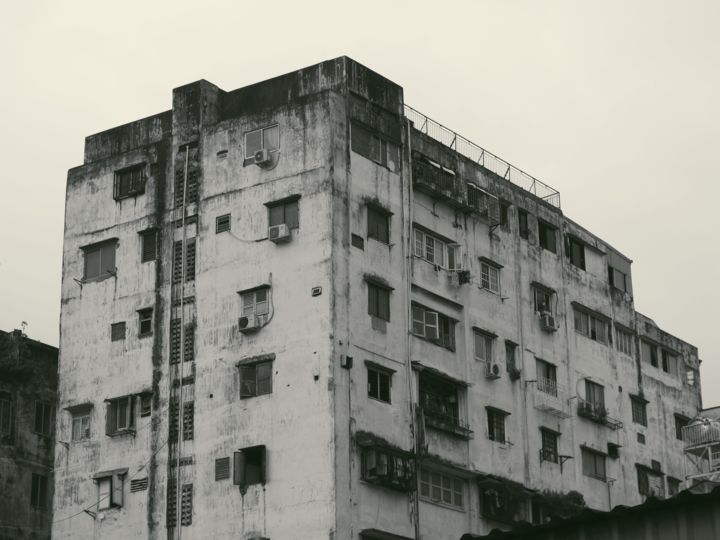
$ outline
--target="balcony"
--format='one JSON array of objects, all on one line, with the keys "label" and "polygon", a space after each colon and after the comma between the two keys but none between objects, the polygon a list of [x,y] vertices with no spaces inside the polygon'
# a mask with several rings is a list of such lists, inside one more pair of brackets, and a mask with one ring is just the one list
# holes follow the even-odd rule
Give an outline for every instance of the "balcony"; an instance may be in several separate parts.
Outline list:
[{"label": "balcony", "polygon": [[595,403],[583,399],[578,396],[578,405],[577,412],[578,416],[583,417],[595,422],[606,426],[614,430],[620,429],[623,425],[621,421],[609,416],[607,409]]},{"label": "balcony", "polygon": [[569,418],[567,402],[567,393],[566,389],[554,380],[542,377],[538,377],[536,381],[533,394],[534,406],[537,409],[560,418]]},{"label": "balcony", "polygon": [[473,431],[455,415],[433,407],[423,406],[421,411],[425,421],[425,425],[457,436],[466,439],[472,439]]},{"label": "balcony", "polygon": [[419,155],[414,155],[412,162],[413,183],[415,188],[431,196],[445,201],[455,206],[463,207],[467,206],[466,195],[463,182],[457,177],[455,173],[433,162],[428,161]]},{"label": "balcony", "polygon": [[693,421],[690,425],[682,427],[682,439],[684,443],[685,451],[690,451],[694,448],[698,448],[717,445],[716,451],[720,451],[720,421],[704,418]]}]

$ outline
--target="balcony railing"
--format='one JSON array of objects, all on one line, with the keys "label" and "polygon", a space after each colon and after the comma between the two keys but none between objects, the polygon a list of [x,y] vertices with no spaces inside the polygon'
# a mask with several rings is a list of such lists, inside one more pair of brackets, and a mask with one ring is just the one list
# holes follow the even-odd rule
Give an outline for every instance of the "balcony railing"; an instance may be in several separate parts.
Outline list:
[{"label": "balcony railing", "polygon": [[686,448],[695,446],[710,445],[716,444],[720,445],[720,421],[708,419],[700,419],[682,428],[682,439]]},{"label": "balcony railing", "polygon": [[461,421],[457,416],[429,407],[425,406],[421,408],[427,426],[446,431],[464,438],[471,438],[473,433],[469,426]]},{"label": "balcony railing", "polygon": [[567,393],[566,389],[554,380],[538,376],[535,382],[534,397],[534,405],[537,409],[562,418],[566,418],[570,416],[567,411],[568,407],[566,403],[567,397]]},{"label": "balcony railing", "polygon": [[437,166],[421,159],[413,159],[412,164],[413,182],[417,189],[445,199],[452,203],[459,206],[463,206],[467,204],[467,196],[463,189],[464,185],[457,176],[438,165]]},{"label": "balcony railing", "polygon": [[552,205],[560,208],[560,193],[555,189],[472,142],[409,106],[405,104],[404,109],[406,117],[413,122],[416,129],[432,138],[449,147],[499,176],[519,186]]},{"label": "balcony railing", "polygon": [[580,416],[604,425],[614,430],[620,429],[623,425],[621,421],[610,416],[606,408],[596,403],[591,402],[581,398],[578,395],[578,406],[577,410],[578,416]]}]

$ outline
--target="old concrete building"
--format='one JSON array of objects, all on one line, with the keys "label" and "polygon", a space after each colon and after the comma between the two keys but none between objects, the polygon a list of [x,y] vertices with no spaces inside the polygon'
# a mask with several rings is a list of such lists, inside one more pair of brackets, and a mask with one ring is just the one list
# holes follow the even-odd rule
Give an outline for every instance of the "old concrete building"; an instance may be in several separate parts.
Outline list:
[{"label": "old concrete building", "polygon": [[456,539],[521,520],[540,521],[552,511],[569,512],[583,504],[603,510],[680,490],[687,468],[679,433],[701,408],[698,349],[668,334],[635,309],[630,259],[563,214],[558,192],[405,105],[402,88],[345,56],[227,93],[205,80],[174,89],[172,109],[86,138],[84,164],[68,172],[62,292],[59,437],[70,442],[56,451],[55,538]]},{"label": "old concrete building", "polygon": [[29,338],[20,329],[9,332],[0,331],[0,540],[50,539],[52,512],[53,469],[55,437],[55,411],[57,384],[58,349]]}]

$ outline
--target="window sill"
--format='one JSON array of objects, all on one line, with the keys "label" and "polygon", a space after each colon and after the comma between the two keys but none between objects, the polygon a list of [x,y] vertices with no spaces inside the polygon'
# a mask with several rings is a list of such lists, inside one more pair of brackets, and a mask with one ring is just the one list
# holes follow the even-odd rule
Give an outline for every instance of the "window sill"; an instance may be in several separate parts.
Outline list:
[{"label": "window sill", "polygon": [[460,507],[444,502],[440,500],[436,500],[429,497],[423,496],[419,496],[420,500],[424,502],[445,508],[451,510],[462,513],[466,513],[465,507]]},{"label": "window sill", "polygon": [[406,493],[414,490],[414,482],[409,482],[405,483],[399,482],[385,481],[378,479],[377,480],[373,479],[361,478],[362,482],[373,486],[377,486],[382,487],[395,492],[399,492]]},{"label": "window sill", "polygon": [[368,399],[373,401],[381,403],[390,405],[392,404],[390,400],[385,400],[375,397],[368,395]]},{"label": "window sill", "polygon": [[473,432],[469,427],[465,427],[457,424],[452,424],[426,415],[425,418],[426,425],[431,428],[450,434],[465,440],[469,440],[473,438]]},{"label": "window sill", "polygon": [[151,333],[139,334],[138,337],[139,338],[141,339],[150,337],[154,336],[153,335],[152,331]]},{"label": "window sill", "polygon": [[103,281],[112,277],[117,277],[117,272],[111,273],[107,272],[105,275],[97,276],[91,278],[87,278],[83,277],[82,279],[82,283],[83,285],[95,282],[99,282]]},{"label": "window sill", "polygon": [[133,193],[130,193],[126,195],[118,196],[114,196],[113,199],[118,202],[122,200],[134,198],[146,194],[144,190]]},{"label": "window sill", "polygon": [[424,341],[445,349],[446,349],[452,352],[456,352],[454,347],[450,347],[448,346],[438,342],[437,340],[433,340],[429,339],[422,335],[414,333],[411,332],[413,336],[414,336]]},{"label": "window sill", "polygon": [[136,432],[134,428],[127,428],[125,429],[117,430],[107,436],[113,437],[117,437],[129,435],[135,436]]},{"label": "window sill", "polygon": [[491,289],[486,287],[478,286],[478,289],[494,295],[496,296],[500,296],[500,292],[498,291],[494,291]]}]

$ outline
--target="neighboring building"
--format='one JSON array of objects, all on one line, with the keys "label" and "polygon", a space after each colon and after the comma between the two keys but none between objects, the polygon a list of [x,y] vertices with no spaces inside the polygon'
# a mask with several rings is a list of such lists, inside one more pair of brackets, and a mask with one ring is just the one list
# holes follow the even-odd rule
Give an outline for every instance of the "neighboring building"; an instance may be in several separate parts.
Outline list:
[{"label": "neighboring building", "polygon": [[520,519],[540,521],[554,509],[570,512],[583,503],[602,510],[680,489],[685,469],[684,445],[675,435],[701,409],[698,349],[660,330],[652,320],[634,310],[631,260],[560,212],[559,193],[404,105],[402,88],[345,56],[228,93],[203,80],[174,90],[172,110],[86,138],[84,164],[68,172],[62,291],[59,437],[71,444],[57,447],[54,538],[216,538],[455,539],[466,533],[480,534]]},{"label": "neighboring building", "polygon": [[55,412],[57,384],[58,349],[28,338],[20,329],[9,332],[0,331],[0,540],[13,539],[50,539],[52,515],[53,470],[55,437]]}]

